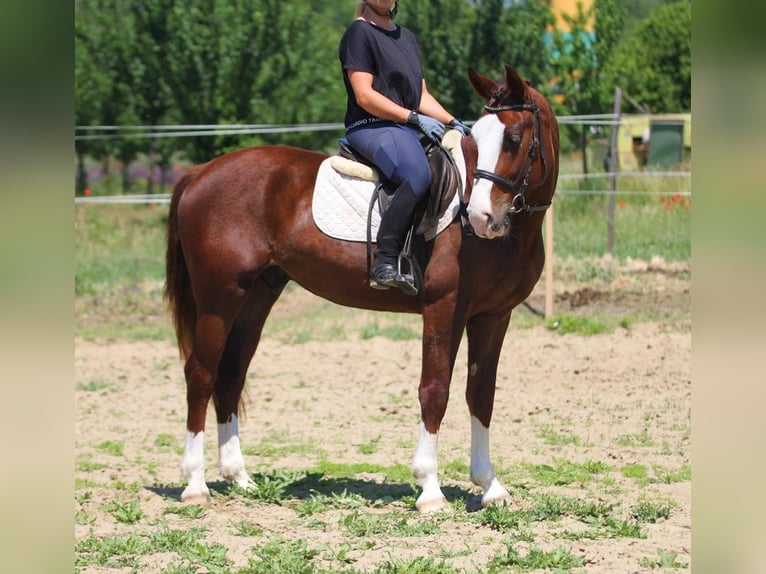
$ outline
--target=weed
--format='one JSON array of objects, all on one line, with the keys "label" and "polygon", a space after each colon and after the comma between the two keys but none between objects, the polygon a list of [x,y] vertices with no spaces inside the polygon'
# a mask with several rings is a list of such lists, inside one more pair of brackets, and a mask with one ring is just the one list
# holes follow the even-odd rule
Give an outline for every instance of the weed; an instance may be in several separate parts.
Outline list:
[{"label": "weed", "polygon": [[263,529],[250,523],[249,521],[243,520],[236,524],[235,527],[237,535],[247,537],[252,537],[261,535],[263,533]]},{"label": "weed", "polygon": [[154,446],[158,447],[161,452],[174,451],[179,450],[178,443],[176,439],[172,434],[166,433],[161,433],[156,436],[154,442]]},{"label": "weed", "polygon": [[75,566],[80,567],[95,565],[108,568],[120,568],[130,566],[135,562],[135,557],[150,553],[153,547],[145,538],[133,533],[125,537],[119,536],[111,536],[103,538],[98,538],[91,533],[89,537],[77,543],[75,549],[76,553]]},{"label": "weed", "polygon": [[603,321],[596,318],[564,315],[552,318],[548,323],[549,329],[557,331],[560,334],[577,334],[585,336],[589,336],[601,333],[606,333],[612,330],[610,326]]},{"label": "weed", "polygon": [[537,570],[565,571],[584,564],[584,558],[573,554],[568,548],[558,547],[548,553],[536,547],[530,547],[523,556],[514,548],[512,544],[508,543],[504,554],[498,552],[489,563],[489,573],[507,572],[509,567],[521,572]]},{"label": "weed", "polygon": [[89,461],[84,460],[80,460],[75,462],[75,470],[82,472],[91,472],[108,468],[107,464],[100,463],[96,463]]},{"label": "weed", "polygon": [[385,534],[402,537],[425,536],[440,532],[440,528],[436,521],[428,517],[418,517],[410,521],[407,516],[393,514],[389,515],[373,514],[366,513],[359,510],[355,510],[341,519],[341,524],[352,537],[364,537]]},{"label": "weed", "polygon": [[688,563],[683,563],[678,560],[678,552],[666,552],[658,548],[657,550],[658,558],[650,557],[644,557],[639,560],[639,566],[647,568],[658,569],[660,568],[664,569],[668,568],[679,569],[683,569],[688,568]]},{"label": "weed", "polygon": [[580,439],[574,435],[561,433],[556,432],[551,425],[545,425],[538,433],[539,437],[545,440],[546,444],[557,446],[572,445],[579,446],[581,443]]},{"label": "weed", "polygon": [[78,511],[75,515],[75,524],[82,525],[93,525],[96,520],[95,516],[82,511]]},{"label": "weed", "polygon": [[367,340],[376,337],[380,337],[387,338],[394,341],[405,341],[421,338],[421,333],[403,325],[393,324],[382,327],[376,322],[364,327],[360,335],[363,340]]},{"label": "weed", "polygon": [[377,437],[373,438],[370,442],[363,444],[359,445],[358,450],[361,454],[367,455],[372,454],[377,450],[378,444],[382,436],[378,435]]},{"label": "weed", "polygon": [[320,552],[316,549],[310,548],[305,540],[288,541],[279,536],[268,541],[262,546],[252,549],[258,560],[250,559],[246,567],[240,570],[236,574],[275,574],[279,573],[290,574],[314,574],[317,570],[312,561]]},{"label": "weed", "polygon": [[113,501],[102,505],[102,510],[111,513],[117,522],[128,524],[133,524],[137,522],[143,517],[143,513],[140,508],[140,503],[138,499],[135,499],[127,502]]},{"label": "weed", "polygon": [[196,566],[192,564],[175,563],[171,563],[164,569],[160,571],[160,574],[198,574],[198,570]]},{"label": "weed", "polygon": [[565,460],[555,460],[553,465],[542,464],[538,465],[529,465],[529,469],[534,480],[546,486],[552,486],[556,485],[561,486],[576,483],[583,484],[592,480],[594,476],[606,473],[609,469],[608,465],[600,462],[588,460],[582,463],[577,463]]},{"label": "weed", "polygon": [[638,480],[640,482],[644,481],[648,479],[648,473],[647,469],[644,465],[638,464],[630,464],[622,468],[621,472],[626,478],[630,478]]},{"label": "weed", "polygon": [[385,562],[376,566],[369,574],[458,574],[459,570],[443,561],[438,562],[432,558],[428,557],[403,558],[402,559],[392,558]]},{"label": "weed", "polygon": [[527,523],[527,514],[522,510],[513,510],[506,504],[500,505],[496,504],[487,507],[484,511],[480,513],[479,520],[480,524],[484,525],[503,533],[520,530]]},{"label": "weed", "polygon": [[656,479],[659,483],[668,484],[687,481],[691,480],[691,468],[687,463],[678,469],[669,469],[661,465],[653,465],[653,470],[656,476]]},{"label": "weed", "polygon": [[91,380],[86,383],[78,383],[76,386],[76,390],[90,392],[96,392],[102,390],[111,388],[111,384],[101,381]]},{"label": "weed", "polygon": [[174,514],[184,518],[193,519],[199,519],[205,516],[207,512],[203,506],[196,504],[175,504],[168,507],[164,510],[163,514]]},{"label": "weed", "polygon": [[252,487],[245,489],[235,486],[231,487],[231,492],[235,493],[245,498],[257,500],[263,502],[275,504],[281,504],[284,498],[286,489],[296,482],[305,477],[307,473],[299,472],[276,471],[271,474],[257,474],[252,476],[254,485]]},{"label": "weed", "polygon": [[95,448],[113,456],[123,456],[124,452],[124,444],[120,441],[114,441],[108,440],[100,443],[95,446]]},{"label": "weed", "polygon": [[667,502],[660,502],[642,501],[631,509],[630,513],[633,518],[639,522],[644,523],[655,523],[659,520],[669,518],[671,513],[671,504]]},{"label": "weed", "polygon": [[384,474],[386,482],[402,483],[400,482],[408,483],[413,480],[411,469],[406,465],[400,464],[389,466],[367,463],[335,463],[325,460],[321,460],[316,466],[315,471],[321,473],[331,476],[353,476],[362,473],[369,473]]},{"label": "weed", "polygon": [[654,441],[646,430],[636,434],[630,434],[622,435],[616,439],[616,443],[620,446],[627,447],[650,447],[654,445]]}]

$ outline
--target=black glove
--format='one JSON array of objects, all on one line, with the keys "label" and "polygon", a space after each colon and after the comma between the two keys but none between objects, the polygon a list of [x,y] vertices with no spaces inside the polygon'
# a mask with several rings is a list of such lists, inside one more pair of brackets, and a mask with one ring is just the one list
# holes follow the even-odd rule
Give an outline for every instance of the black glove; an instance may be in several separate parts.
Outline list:
[{"label": "black glove", "polygon": [[471,129],[466,125],[458,118],[454,118],[450,121],[449,126],[454,129],[460,131],[463,136],[471,136]]},{"label": "black glove", "polygon": [[425,135],[436,143],[440,143],[445,131],[445,127],[443,123],[432,117],[412,111],[408,118],[408,123],[416,127]]}]

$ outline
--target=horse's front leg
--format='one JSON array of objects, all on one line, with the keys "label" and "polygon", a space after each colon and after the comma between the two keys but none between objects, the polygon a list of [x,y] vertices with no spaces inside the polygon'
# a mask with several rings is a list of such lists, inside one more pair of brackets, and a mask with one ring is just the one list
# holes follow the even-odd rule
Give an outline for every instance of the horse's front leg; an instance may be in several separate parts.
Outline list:
[{"label": "horse's front leg", "polygon": [[450,382],[463,325],[456,325],[454,319],[454,301],[426,307],[423,313],[423,351],[421,379],[419,389],[419,398],[421,409],[421,422],[418,442],[412,466],[412,471],[422,491],[416,502],[416,509],[421,512],[429,512],[450,508],[438,482],[438,465],[437,458],[438,432],[447,407]]},{"label": "horse's front leg", "polygon": [[498,361],[510,318],[510,312],[497,316],[481,316],[472,318],[467,325],[468,349],[468,377],[466,389],[466,398],[471,416],[471,453],[470,476],[472,482],[483,489],[482,506],[510,500],[510,494],[497,479],[490,461],[489,430],[493,409]]}]

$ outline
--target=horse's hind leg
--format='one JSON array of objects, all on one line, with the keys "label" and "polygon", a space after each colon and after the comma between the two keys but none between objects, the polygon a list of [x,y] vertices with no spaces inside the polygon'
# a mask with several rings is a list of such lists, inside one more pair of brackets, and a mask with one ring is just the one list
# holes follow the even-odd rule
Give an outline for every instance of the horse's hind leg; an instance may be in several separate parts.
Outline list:
[{"label": "horse's hind leg", "polygon": [[[228,330],[241,305],[244,294],[237,298],[216,292],[217,303],[214,309],[199,309],[193,340],[193,346],[184,368],[187,385],[187,432],[185,448],[181,468],[182,474],[187,481],[187,485],[181,495],[181,501],[192,503],[209,503],[210,495],[204,476],[204,435],[205,421],[208,404],[213,392],[219,362],[223,352]],[[227,299],[225,305],[220,301]]]},{"label": "horse's hind leg", "polygon": [[218,369],[218,374],[213,395],[217,420],[219,459],[219,469],[222,477],[233,482],[244,489],[253,485],[246,470],[240,446],[238,413],[248,367],[259,343],[263,327],[273,305],[278,298],[288,279],[281,271],[275,268],[269,268],[256,281],[246,301],[242,307],[230,331]]},{"label": "horse's hind leg", "polygon": [[484,316],[472,318],[467,324],[468,352],[468,377],[466,389],[466,398],[471,416],[471,453],[470,476],[472,482],[483,489],[482,507],[510,499],[510,494],[498,481],[489,458],[489,428],[492,415],[496,383],[497,366],[503,342],[511,314],[498,316]]}]

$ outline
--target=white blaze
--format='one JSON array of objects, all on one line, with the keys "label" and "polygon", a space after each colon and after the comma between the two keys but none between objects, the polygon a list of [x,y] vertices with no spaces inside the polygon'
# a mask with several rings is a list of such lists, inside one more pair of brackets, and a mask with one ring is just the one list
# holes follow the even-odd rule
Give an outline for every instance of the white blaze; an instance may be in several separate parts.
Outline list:
[{"label": "white blaze", "polygon": [[[479,119],[472,128],[472,134],[477,144],[478,153],[477,168],[490,172],[494,172],[502,149],[503,136],[505,128],[504,124],[493,113]],[[474,183],[468,207],[469,220],[475,231],[482,236],[487,236],[488,216],[492,214],[492,208],[490,195],[493,183],[485,179],[478,179]]]}]

